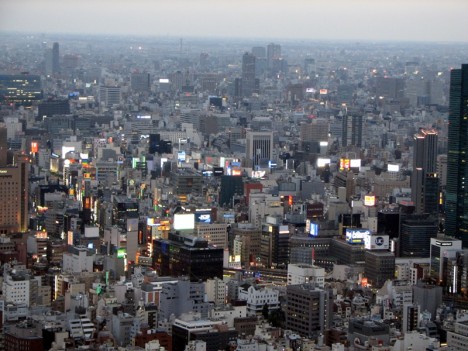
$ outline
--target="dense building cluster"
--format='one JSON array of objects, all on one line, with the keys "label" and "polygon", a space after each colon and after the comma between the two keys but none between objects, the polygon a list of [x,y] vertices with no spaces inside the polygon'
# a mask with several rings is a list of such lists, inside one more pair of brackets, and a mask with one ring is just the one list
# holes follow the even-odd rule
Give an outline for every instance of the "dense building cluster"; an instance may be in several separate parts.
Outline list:
[{"label": "dense building cluster", "polygon": [[6,35],[1,36],[0,65],[0,329],[0,351],[33,350],[149,350],[189,351],[362,350],[385,351],[422,350],[468,350],[468,187],[464,187],[468,166],[468,65],[463,64],[468,48],[462,45],[295,43],[252,43],[227,41],[121,38],[54,37]]}]

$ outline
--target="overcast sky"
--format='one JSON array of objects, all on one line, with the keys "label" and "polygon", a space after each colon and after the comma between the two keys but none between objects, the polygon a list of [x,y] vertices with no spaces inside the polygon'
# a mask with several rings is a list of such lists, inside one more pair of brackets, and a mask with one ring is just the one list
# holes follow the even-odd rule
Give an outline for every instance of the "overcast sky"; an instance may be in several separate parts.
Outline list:
[{"label": "overcast sky", "polygon": [[14,31],[48,33],[83,33],[191,37],[230,37],[327,40],[376,40],[447,41],[468,42],[468,0],[199,0],[0,0],[0,31]]}]

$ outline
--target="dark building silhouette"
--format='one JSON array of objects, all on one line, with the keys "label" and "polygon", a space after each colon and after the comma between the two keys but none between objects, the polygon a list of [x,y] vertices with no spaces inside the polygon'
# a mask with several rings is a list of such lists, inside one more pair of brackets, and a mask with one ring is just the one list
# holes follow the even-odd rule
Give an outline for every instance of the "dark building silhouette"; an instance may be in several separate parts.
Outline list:
[{"label": "dark building silhouette", "polygon": [[350,115],[346,114],[342,120],[343,125],[342,130],[342,146],[349,146],[351,145],[361,147],[363,146],[362,140],[363,130],[363,115]]},{"label": "dark building silhouette", "polygon": [[461,69],[455,69],[451,71],[449,114],[447,178],[445,212],[446,210],[445,225],[445,234],[457,237],[463,241],[463,246],[468,246],[468,188],[465,183],[465,179],[468,173],[468,120],[464,117],[468,115],[468,64],[463,64]]},{"label": "dark building silhouette", "polygon": [[333,312],[333,303],[331,291],[317,288],[314,284],[302,284],[300,285],[288,285],[286,292],[287,301],[286,320],[286,325],[287,329],[297,332],[301,336],[314,339],[325,332],[330,326]]},{"label": "dark building silhouette", "polygon": [[221,187],[219,195],[219,204],[222,206],[226,206],[231,207],[233,199],[235,195],[239,195],[239,196],[244,194],[244,184],[242,176],[235,176],[221,175]]},{"label": "dark building silhouette", "polygon": [[2,102],[10,104],[30,106],[34,101],[42,100],[43,95],[41,88],[41,80],[39,75],[21,74],[19,75],[0,75],[0,103]]},{"label": "dark building silhouette", "polygon": [[436,237],[438,232],[438,218],[425,214],[423,215],[408,215],[403,218],[402,217],[400,229],[400,255],[403,257],[430,257],[430,239]]},{"label": "dark building silhouette", "polygon": [[160,276],[188,276],[191,281],[205,280],[216,277],[222,279],[223,275],[223,261],[224,249],[215,247],[209,246],[207,240],[194,237],[185,237],[171,232],[168,239],[156,239],[154,242],[154,256],[153,254],[154,266]]},{"label": "dark building silhouette", "polygon": [[59,43],[55,42],[53,43],[52,52],[52,72],[55,74],[60,73],[60,64],[59,47]]},{"label": "dark building silhouette", "polygon": [[412,199],[415,205],[416,213],[429,213],[434,214],[438,212],[439,186],[439,180],[437,174],[437,152],[438,138],[437,131],[433,130],[423,130],[418,133],[414,136],[413,165],[413,171],[411,179]]},{"label": "dark building silhouette", "polygon": [[38,120],[42,120],[46,117],[51,117],[55,115],[65,115],[70,114],[70,107],[69,100],[48,100],[41,102],[38,106]]},{"label": "dark building silhouette", "polygon": [[251,97],[253,93],[258,93],[259,89],[258,90],[259,82],[257,78],[256,80],[255,73],[256,57],[252,54],[248,53],[244,53],[242,61],[242,76],[241,89],[243,97]]},{"label": "dark building silhouette", "polygon": [[150,90],[150,74],[148,73],[144,73],[136,72],[131,74],[131,87],[134,92],[149,92]]}]

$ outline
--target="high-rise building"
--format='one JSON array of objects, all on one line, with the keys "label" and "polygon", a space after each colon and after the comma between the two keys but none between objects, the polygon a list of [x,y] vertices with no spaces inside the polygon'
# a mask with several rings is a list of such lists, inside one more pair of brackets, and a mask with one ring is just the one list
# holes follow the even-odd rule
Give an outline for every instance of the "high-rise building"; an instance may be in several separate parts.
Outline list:
[{"label": "high-rise building", "polygon": [[145,72],[141,73],[140,72],[136,72],[131,74],[131,87],[134,92],[149,92],[150,88],[150,74]]},{"label": "high-rise building", "polygon": [[266,51],[265,47],[261,46],[255,46],[257,47],[252,47],[251,53],[257,58],[266,58]]},{"label": "high-rise building", "polygon": [[268,69],[272,69],[274,65],[274,61],[279,60],[281,57],[281,46],[277,44],[271,43],[267,45],[267,63]]},{"label": "high-rise building", "polygon": [[264,160],[265,164],[263,165],[267,165],[268,161],[273,159],[273,132],[269,131],[265,132],[261,132],[247,131],[246,136],[246,158],[252,160],[254,167],[260,165]]},{"label": "high-rise building", "polygon": [[342,120],[343,125],[342,128],[342,145],[347,146],[351,145],[360,147],[363,146],[363,115],[350,115],[346,114]]},{"label": "high-rise building", "polygon": [[255,76],[255,72],[256,58],[253,54],[245,53],[242,59],[242,74],[241,89],[243,97],[251,97],[253,93],[258,93],[259,89],[258,88],[259,83]]},{"label": "high-rise building", "polygon": [[45,117],[51,117],[55,115],[66,115],[70,114],[70,104],[68,99],[57,100],[49,100],[41,102],[38,106],[38,115],[37,119],[42,121]]},{"label": "high-rise building", "polygon": [[53,43],[52,52],[52,70],[54,74],[60,73],[60,64],[59,47],[59,43],[55,42]]},{"label": "high-rise building", "polygon": [[301,123],[300,132],[300,143],[301,150],[314,153],[320,153],[321,146],[324,142],[328,142],[329,125],[329,121],[325,119],[314,119],[309,123]]},{"label": "high-rise building", "polygon": [[278,267],[286,267],[289,262],[289,238],[290,234],[288,225],[282,225],[280,218],[282,217],[269,217],[266,218],[266,222],[262,224],[262,230],[260,256],[261,262],[265,267],[269,268],[273,266]]},{"label": "high-rise building", "polygon": [[224,249],[210,246],[205,239],[190,237],[185,237],[175,234],[170,234],[168,240],[162,239],[158,239],[154,241],[154,253],[153,257],[156,270],[161,275],[184,276],[189,276],[191,281],[205,280],[216,277],[223,279],[223,265]]},{"label": "high-rise building", "polygon": [[438,220],[436,217],[432,217],[426,214],[421,215],[409,215],[401,220],[400,231],[400,256],[405,257],[430,257],[430,239],[436,237],[438,232]]},{"label": "high-rise building", "polygon": [[427,130],[423,129],[414,136],[413,165],[413,173],[411,178],[412,200],[414,202],[416,213],[437,213],[438,209],[439,189],[439,180],[437,176],[437,153],[438,135],[436,130]]},{"label": "high-rise building", "polygon": [[0,234],[7,234],[19,232],[26,232],[28,228],[29,213],[28,210],[29,163],[27,157],[23,155],[16,155],[12,165],[0,164]]},{"label": "high-rise building", "polygon": [[455,69],[451,71],[449,114],[448,151],[447,174],[446,199],[445,208],[446,213],[445,220],[445,234],[457,237],[463,241],[463,246],[468,245],[468,187],[465,183],[465,179],[468,173],[468,138],[466,137],[468,132],[468,120],[466,117],[468,114],[468,64],[463,64],[461,69]]},{"label": "high-rise building", "polygon": [[120,104],[121,100],[121,88],[116,86],[100,86],[99,91],[99,99],[100,103],[107,107],[111,107],[111,106]]},{"label": "high-rise building", "polygon": [[366,250],[365,255],[365,273],[368,280],[369,284],[376,288],[382,287],[385,281],[394,279],[395,265],[395,257],[394,253],[383,250],[377,250],[373,251],[369,250]]},{"label": "high-rise building", "polygon": [[318,288],[315,284],[302,284],[298,285],[288,285],[286,289],[287,302],[286,319],[286,328],[298,333],[303,337],[316,338],[327,329],[330,327],[333,307],[331,291]]},{"label": "high-rise building", "polygon": [[32,102],[42,99],[41,79],[39,75],[22,74],[20,75],[0,75],[0,102],[4,102],[19,105],[31,105]]}]

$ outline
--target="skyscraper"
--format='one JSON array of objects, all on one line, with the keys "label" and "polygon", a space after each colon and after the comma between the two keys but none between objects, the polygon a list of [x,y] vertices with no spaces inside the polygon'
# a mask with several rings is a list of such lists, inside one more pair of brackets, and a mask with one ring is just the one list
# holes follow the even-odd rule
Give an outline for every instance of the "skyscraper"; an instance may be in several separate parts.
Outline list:
[{"label": "skyscraper", "polygon": [[277,44],[271,43],[267,45],[267,61],[268,69],[272,69],[273,67],[274,61],[275,61],[281,58],[281,46]]},{"label": "skyscraper", "polygon": [[268,160],[272,160],[273,152],[273,134],[271,131],[265,132],[261,132],[247,131],[246,136],[246,158],[253,161],[253,165],[254,167],[260,164],[261,160],[268,162]]},{"label": "skyscraper", "polygon": [[364,144],[362,143],[363,129],[363,115],[352,115],[344,114],[342,122],[343,123],[342,130],[342,145],[347,146],[352,145],[360,147]]},{"label": "skyscraper", "polygon": [[60,72],[60,67],[59,48],[59,43],[55,42],[53,43],[52,52],[52,70],[54,74],[56,74]]},{"label": "skyscraper", "polygon": [[27,156],[23,155],[16,155],[14,158],[14,165],[0,164],[0,234],[7,234],[27,231],[28,227],[29,214],[28,201],[28,195],[29,161]]},{"label": "skyscraper", "polygon": [[414,135],[413,164],[413,171],[411,179],[412,199],[415,205],[415,209],[417,213],[429,213],[434,214],[438,212],[439,184],[439,180],[437,176],[437,155],[438,135],[436,130],[428,130],[422,129],[420,132]]},{"label": "skyscraper", "polygon": [[464,246],[468,246],[468,186],[464,185],[468,175],[468,104],[468,64],[463,64],[461,69],[455,69],[451,71],[449,111],[448,152],[447,175],[446,198],[445,211],[446,209],[445,226],[445,231],[447,235],[454,236],[462,240]]},{"label": "skyscraper", "polygon": [[253,93],[258,93],[258,82],[255,76],[255,70],[256,58],[253,54],[245,53],[242,59],[242,76],[241,89],[243,97],[251,97]]}]

